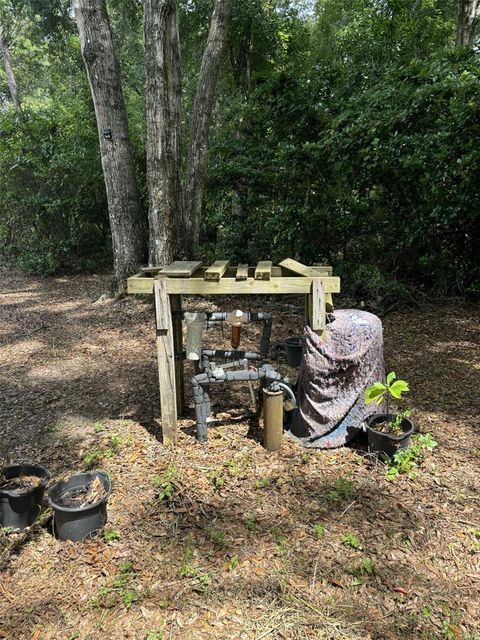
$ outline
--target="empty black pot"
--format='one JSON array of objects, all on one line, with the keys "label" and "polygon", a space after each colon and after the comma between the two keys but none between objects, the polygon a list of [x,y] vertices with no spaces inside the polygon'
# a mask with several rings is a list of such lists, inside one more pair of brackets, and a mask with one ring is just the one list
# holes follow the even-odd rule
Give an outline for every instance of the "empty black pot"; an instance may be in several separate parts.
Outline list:
[{"label": "empty black pot", "polygon": [[397,436],[375,430],[375,425],[383,422],[395,420],[395,414],[375,414],[366,419],[369,449],[373,452],[393,457],[398,450],[408,448],[410,442],[410,438],[414,431],[414,425],[412,421],[405,417],[402,421],[401,426],[403,433]]},{"label": "empty black pot", "polygon": [[[107,501],[112,489],[109,476],[105,472],[97,471],[77,474],[66,481],[60,481],[50,488],[48,495],[48,500],[54,512],[54,533],[59,540],[83,541],[94,536],[105,524],[107,520]],[[66,492],[72,493],[83,490],[96,478],[100,480],[105,490],[105,494],[98,502],[81,507],[64,507],[57,503]]]},{"label": "empty black pot", "polygon": [[288,365],[296,368],[300,366],[302,360],[303,350],[303,339],[300,337],[290,337],[285,340],[285,347]]},{"label": "empty black pot", "polygon": [[33,524],[40,513],[42,500],[45,488],[50,476],[49,472],[43,466],[24,463],[26,464],[10,465],[4,468],[3,473],[4,478],[8,480],[14,478],[24,475],[40,477],[42,479],[39,485],[25,492],[18,494],[14,491],[0,488],[0,525],[11,530],[21,530]]}]

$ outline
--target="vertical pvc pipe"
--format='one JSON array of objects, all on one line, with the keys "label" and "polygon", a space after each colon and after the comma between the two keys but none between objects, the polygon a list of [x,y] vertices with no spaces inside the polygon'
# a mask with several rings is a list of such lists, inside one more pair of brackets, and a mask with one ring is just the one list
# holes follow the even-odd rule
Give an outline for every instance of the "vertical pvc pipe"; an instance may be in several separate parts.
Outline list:
[{"label": "vertical pvc pipe", "polygon": [[266,387],[263,391],[263,404],[264,426],[264,440],[263,444],[266,449],[270,451],[276,451],[281,448],[283,435],[283,391],[269,391]]}]

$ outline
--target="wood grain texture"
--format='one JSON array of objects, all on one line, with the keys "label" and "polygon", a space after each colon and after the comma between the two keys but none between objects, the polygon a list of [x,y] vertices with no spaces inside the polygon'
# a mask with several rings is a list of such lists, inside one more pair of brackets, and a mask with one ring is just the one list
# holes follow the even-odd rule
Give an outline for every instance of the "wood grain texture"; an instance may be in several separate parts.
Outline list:
[{"label": "wood grain texture", "polygon": [[323,285],[321,280],[315,278],[312,282],[312,298],[311,302],[312,306],[311,311],[311,328],[315,331],[324,331],[326,322],[325,309],[325,294]]},{"label": "wood grain texture", "polygon": [[157,353],[161,408],[161,414],[163,441],[164,446],[175,444],[177,440],[177,414],[176,391],[176,377],[175,370],[173,324],[169,297],[166,286],[167,280],[159,278],[154,280],[155,309],[157,329]]},{"label": "wood grain texture", "polygon": [[192,275],[201,265],[201,261],[175,261],[168,265],[163,268],[160,272],[162,276],[175,277],[188,277]]},{"label": "wood grain texture", "polygon": [[290,258],[287,258],[280,262],[279,266],[284,268],[298,275],[302,275],[307,277],[330,276],[332,275],[332,267],[328,266],[307,266],[297,261]]},{"label": "wood grain texture", "polygon": [[238,281],[242,281],[247,280],[248,276],[248,264],[241,264],[237,266],[237,267],[235,279]]},{"label": "wood grain texture", "polygon": [[204,273],[204,280],[218,282],[223,275],[224,275],[227,270],[229,266],[229,261],[216,261],[209,267],[208,267]]},{"label": "wood grain texture", "polygon": [[255,270],[255,276],[254,276],[256,280],[270,280],[272,273],[272,267],[273,265],[271,261],[259,261],[257,266]]}]

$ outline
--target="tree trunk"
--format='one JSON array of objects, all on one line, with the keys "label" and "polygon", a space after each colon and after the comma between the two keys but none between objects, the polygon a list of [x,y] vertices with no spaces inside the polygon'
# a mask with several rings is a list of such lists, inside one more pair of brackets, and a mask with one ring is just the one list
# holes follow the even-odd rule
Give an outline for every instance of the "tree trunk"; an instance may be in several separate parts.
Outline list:
[{"label": "tree trunk", "polygon": [[112,242],[114,263],[115,285],[120,293],[124,293],[126,289],[126,278],[137,270],[144,258],[145,250],[145,228],[128,131],[126,111],[120,77],[120,70],[114,49],[105,0],[75,0],[74,5],[80,39],[82,56],[84,61],[91,90],[96,116],[99,137],[101,157],[107,196]]},{"label": "tree trunk", "polygon": [[181,178],[181,82],[180,49],[178,26],[178,0],[145,0],[144,9],[144,26],[147,86],[146,103],[147,135],[147,180],[149,203],[149,260],[151,265],[164,265],[182,255],[181,244],[183,218],[183,190]]},{"label": "tree trunk", "polygon": [[232,0],[215,0],[206,47],[203,56],[197,86],[191,123],[185,192],[185,238],[186,254],[188,258],[196,257],[198,247],[205,173],[207,158],[207,147],[210,124],[213,110],[222,54],[226,44]]},{"label": "tree trunk", "polygon": [[457,34],[457,46],[473,45],[475,38],[476,27],[480,17],[480,0],[459,0],[458,11]]},{"label": "tree trunk", "polygon": [[9,89],[14,107],[18,117],[22,115],[21,103],[11,61],[9,49],[3,31],[2,25],[0,23],[0,47],[2,54]]}]

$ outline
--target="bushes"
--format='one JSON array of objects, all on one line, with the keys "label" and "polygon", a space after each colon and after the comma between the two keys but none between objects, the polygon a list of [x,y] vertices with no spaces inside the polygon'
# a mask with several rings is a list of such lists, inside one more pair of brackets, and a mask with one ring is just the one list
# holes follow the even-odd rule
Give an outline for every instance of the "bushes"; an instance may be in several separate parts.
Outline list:
[{"label": "bushes", "polygon": [[[386,66],[362,87],[353,85],[356,70],[352,68],[351,85],[346,71],[340,79],[325,81],[325,76],[290,78],[280,74],[257,87],[244,111],[241,136],[228,135],[231,117],[216,137],[206,224],[217,229],[216,238],[209,238],[218,253],[236,259],[280,258],[290,254],[308,262],[331,262],[344,277],[344,289],[357,300],[402,296],[410,286],[436,289],[440,293],[479,293],[480,275],[475,250],[480,240],[480,184],[477,177],[480,161],[480,72],[473,52],[440,51],[426,59]],[[243,184],[243,206],[240,212],[232,206],[232,194]]]},{"label": "bushes", "polygon": [[28,271],[45,274],[53,273],[61,268],[73,266],[85,267],[85,258],[99,252],[105,252],[108,235],[108,221],[106,201],[98,150],[98,142],[94,119],[87,106],[79,101],[74,112],[52,106],[42,111],[26,111],[24,119],[18,126],[11,111],[0,112],[0,189],[2,196],[0,203],[0,255],[3,261],[11,262]]}]

